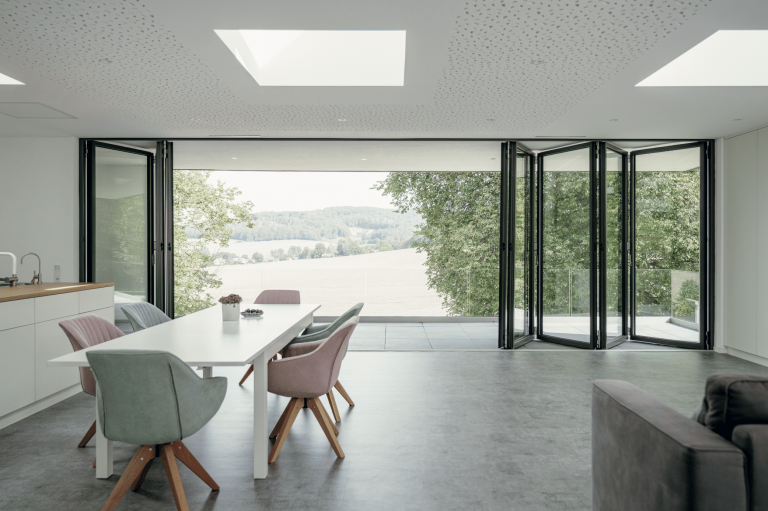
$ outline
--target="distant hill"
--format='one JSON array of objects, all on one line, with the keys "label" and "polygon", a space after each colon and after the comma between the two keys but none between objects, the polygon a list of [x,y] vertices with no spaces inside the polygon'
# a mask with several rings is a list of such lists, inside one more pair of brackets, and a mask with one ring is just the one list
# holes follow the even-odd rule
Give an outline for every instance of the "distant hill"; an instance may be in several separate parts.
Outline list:
[{"label": "distant hill", "polygon": [[261,212],[254,214],[254,228],[248,228],[242,224],[235,225],[231,238],[244,241],[297,240],[315,240],[352,237],[352,228],[366,230],[361,235],[363,243],[374,243],[380,240],[386,241],[395,246],[413,237],[413,232],[416,226],[421,223],[421,218],[417,213],[409,212],[401,214],[387,208],[361,207],[332,207],[323,209],[310,211]]}]

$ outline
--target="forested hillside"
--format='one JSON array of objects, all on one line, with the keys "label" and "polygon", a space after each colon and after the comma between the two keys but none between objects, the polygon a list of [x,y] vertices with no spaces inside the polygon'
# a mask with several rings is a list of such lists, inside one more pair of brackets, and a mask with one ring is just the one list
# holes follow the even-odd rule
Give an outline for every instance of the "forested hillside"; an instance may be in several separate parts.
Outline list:
[{"label": "forested hillside", "polygon": [[399,213],[390,209],[367,207],[334,207],[311,211],[259,212],[254,214],[253,228],[249,228],[243,224],[234,225],[231,238],[244,241],[295,240],[316,240],[352,237],[352,228],[367,230],[360,234],[364,242],[386,241],[394,246],[412,237],[416,226],[421,222],[421,217],[415,212]]}]

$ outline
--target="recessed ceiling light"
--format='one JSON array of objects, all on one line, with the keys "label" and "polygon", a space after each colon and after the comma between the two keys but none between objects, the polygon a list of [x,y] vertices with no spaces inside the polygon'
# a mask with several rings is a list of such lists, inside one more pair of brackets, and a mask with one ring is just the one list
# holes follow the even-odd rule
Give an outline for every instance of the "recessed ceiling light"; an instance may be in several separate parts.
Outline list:
[{"label": "recessed ceiling light", "polygon": [[230,159],[237,160],[237,157],[233,157]]},{"label": "recessed ceiling light", "polygon": [[345,122],[348,120],[346,119],[338,119],[339,122]]},{"label": "recessed ceiling light", "polygon": [[367,161],[367,159],[366,158],[362,158],[361,161]]},{"label": "recessed ceiling light", "polygon": [[214,30],[243,66],[261,86],[404,86],[404,77],[406,32],[401,30],[355,31],[351,30]]},{"label": "recessed ceiling light", "polygon": [[768,66],[760,65],[760,60],[768,51],[768,30],[720,30],[686,52],[635,86],[641,87],[648,86],[768,86]]},{"label": "recessed ceiling light", "polygon": [[24,85],[24,83],[14,79],[6,75],[0,73],[0,85]]}]

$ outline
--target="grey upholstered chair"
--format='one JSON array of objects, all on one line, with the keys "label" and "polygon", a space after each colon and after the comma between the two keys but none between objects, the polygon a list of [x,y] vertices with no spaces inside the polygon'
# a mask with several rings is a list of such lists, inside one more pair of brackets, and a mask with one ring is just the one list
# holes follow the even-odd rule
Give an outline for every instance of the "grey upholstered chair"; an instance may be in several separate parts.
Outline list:
[{"label": "grey upholstered chair", "polygon": [[[59,324],[71,343],[73,351],[78,351],[125,335],[110,322],[97,316],[90,315],[60,322]],[[92,396],[96,396],[96,383],[90,368],[86,367],[79,367],[82,391]],[[96,432],[96,422],[95,420],[77,447],[84,448]]]},{"label": "grey upholstered chair", "polygon": [[227,381],[222,377],[202,379],[178,358],[167,352],[142,350],[100,350],[86,353],[97,383],[97,411],[102,434],[109,440],[140,445],[101,511],[114,510],[130,486],[133,491],[138,490],[147,475],[152,459],[160,457],[164,466],[178,510],[189,510],[176,463],[176,457],[215,491],[220,488],[181,441],[200,430],[218,411],[226,395]]},{"label": "grey upholstered chair", "polygon": [[351,336],[359,319],[355,317],[340,325],[326,340],[290,345],[283,350],[283,359],[268,362],[268,391],[291,399],[269,437],[275,441],[269,457],[270,464],[276,460],[300,409],[305,406],[311,409],[337,456],[341,459],[345,456],[336,436],[339,432],[324,409],[319,397],[328,394],[337,380],[343,358]]},{"label": "grey upholstered chair", "polygon": [[135,332],[161,324],[172,320],[159,309],[152,304],[145,302],[137,302],[121,306],[122,310],[128,318]]},{"label": "grey upholstered chair", "polygon": [[[297,290],[263,290],[258,296],[254,302],[254,304],[300,304],[300,292]],[[238,385],[243,385],[253,371],[254,369],[252,364],[247,370],[245,374],[240,381]]]},{"label": "grey upholstered chair", "polygon": [[[327,325],[313,325],[307,328],[304,332],[289,343],[289,346],[304,343],[319,341],[327,338],[341,325],[353,318],[358,318],[365,303],[358,303],[331,323]],[[341,418],[332,389],[328,392],[327,397],[333,413],[336,422],[340,422]],[[334,386],[351,407],[355,405],[341,383],[337,380]],[[345,357],[348,345],[344,352]]]}]

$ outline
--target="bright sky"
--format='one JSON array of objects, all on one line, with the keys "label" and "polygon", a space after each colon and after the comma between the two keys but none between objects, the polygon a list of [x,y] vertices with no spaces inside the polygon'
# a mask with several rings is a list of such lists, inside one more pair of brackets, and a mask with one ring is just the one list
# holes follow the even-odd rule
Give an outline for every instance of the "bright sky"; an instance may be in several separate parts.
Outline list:
[{"label": "bright sky", "polygon": [[242,193],[240,200],[253,202],[255,211],[305,211],[337,206],[367,206],[393,209],[388,196],[383,196],[380,191],[370,189],[376,182],[386,178],[387,172],[295,172],[233,171],[214,171],[208,179],[214,184],[217,180],[238,188]]}]

